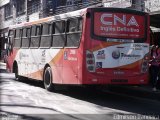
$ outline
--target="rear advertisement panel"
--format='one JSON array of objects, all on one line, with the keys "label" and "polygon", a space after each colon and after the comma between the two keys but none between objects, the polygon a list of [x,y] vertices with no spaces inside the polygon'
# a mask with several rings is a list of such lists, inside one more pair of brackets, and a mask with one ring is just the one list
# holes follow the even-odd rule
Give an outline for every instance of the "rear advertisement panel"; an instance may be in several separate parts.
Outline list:
[{"label": "rear advertisement panel", "polygon": [[100,12],[94,12],[94,35],[103,37],[114,38],[132,39],[140,38],[144,38],[145,34],[145,16],[133,14],[124,13]]}]

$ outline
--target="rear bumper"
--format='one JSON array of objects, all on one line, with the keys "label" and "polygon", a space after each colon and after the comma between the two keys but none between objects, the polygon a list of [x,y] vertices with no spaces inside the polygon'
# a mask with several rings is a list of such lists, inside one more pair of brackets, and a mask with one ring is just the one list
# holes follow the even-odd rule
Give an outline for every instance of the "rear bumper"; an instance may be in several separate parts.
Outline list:
[{"label": "rear bumper", "polygon": [[110,76],[99,76],[91,75],[87,77],[82,80],[82,84],[119,84],[134,85],[143,85],[148,84],[149,80],[149,78],[148,74],[143,74],[139,75],[130,77],[124,76],[115,76],[117,77],[113,76],[112,77]]}]

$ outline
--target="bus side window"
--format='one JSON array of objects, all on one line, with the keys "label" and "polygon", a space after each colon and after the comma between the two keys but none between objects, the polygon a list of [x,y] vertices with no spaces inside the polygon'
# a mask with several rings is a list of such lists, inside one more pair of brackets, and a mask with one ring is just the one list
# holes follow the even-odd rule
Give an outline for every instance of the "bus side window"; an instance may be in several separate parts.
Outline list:
[{"label": "bus side window", "polygon": [[63,21],[59,21],[55,22],[55,33],[64,33],[65,31],[65,21],[61,20]]},{"label": "bus side window", "polygon": [[7,50],[7,54],[8,56],[10,51],[11,52],[13,48],[14,38],[14,30],[9,30],[8,36],[8,40],[6,41],[8,44]]},{"label": "bus side window", "polygon": [[26,38],[26,28],[23,28],[22,31],[22,38]]},{"label": "bus side window", "polygon": [[31,40],[30,47],[33,48],[38,48],[39,47],[40,39],[40,25],[34,25],[33,27],[32,25],[31,32]]},{"label": "bus side window", "polygon": [[49,35],[51,31],[51,25],[52,24],[46,23],[42,25],[42,35]]},{"label": "bus side window", "polygon": [[14,34],[14,30],[9,30],[8,39],[8,41],[9,45],[13,46],[13,42]]},{"label": "bus side window", "polygon": [[82,22],[83,19],[82,18],[78,18],[78,31],[82,32],[82,24],[83,20]]},{"label": "bus side window", "polygon": [[39,36],[41,31],[40,30],[41,26],[36,26],[36,36]]},{"label": "bus side window", "polygon": [[77,27],[78,21],[77,19],[71,19],[69,20],[68,21],[68,26],[69,32],[76,32],[77,31]]},{"label": "bus side window", "polygon": [[28,48],[29,47],[30,37],[30,28],[23,28],[22,39],[22,47],[24,48]]},{"label": "bus side window", "polygon": [[22,47],[25,47],[26,37],[26,28],[23,28],[22,31]]},{"label": "bus side window", "polygon": [[55,34],[55,22],[51,23],[52,25],[52,33],[50,34]]},{"label": "bus side window", "polygon": [[72,18],[68,20],[67,23],[67,31],[66,35],[67,33],[67,38],[66,47],[78,47],[80,42],[81,33],[81,29],[82,29],[80,24],[81,24],[80,20],[79,19],[81,18]]},{"label": "bus side window", "polygon": [[51,46],[51,42],[52,28],[52,24],[48,23],[44,23],[42,26],[42,31],[41,40],[40,47],[50,48],[49,47]]},{"label": "bus side window", "polygon": [[31,37],[36,35],[36,26],[32,26],[31,31]]},{"label": "bus side window", "polygon": [[65,32],[65,21],[63,20],[61,21],[57,21],[53,23],[53,34],[52,43],[52,47],[60,47],[60,48],[64,47],[65,41],[66,41]]},{"label": "bus side window", "polygon": [[13,37],[14,35],[14,31],[13,30],[9,30],[8,38],[9,37]]},{"label": "bus side window", "polygon": [[14,43],[14,47],[18,48],[21,47],[21,31],[23,31],[19,28],[15,30],[15,34]]},{"label": "bus side window", "polygon": [[27,28],[27,32],[26,37],[29,38],[30,38],[31,34],[31,28]]}]

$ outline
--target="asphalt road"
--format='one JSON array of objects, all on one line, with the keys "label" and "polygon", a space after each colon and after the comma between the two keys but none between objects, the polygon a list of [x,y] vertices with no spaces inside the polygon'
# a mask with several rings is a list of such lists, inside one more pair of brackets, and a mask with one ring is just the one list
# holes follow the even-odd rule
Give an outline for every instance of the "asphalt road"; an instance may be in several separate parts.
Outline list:
[{"label": "asphalt road", "polygon": [[32,120],[32,119],[37,120],[44,120],[48,119],[52,120],[56,119],[61,120],[107,120],[118,119],[121,117],[126,117],[126,115],[139,119],[138,116],[145,120],[149,116],[158,118],[160,115],[160,101],[132,96],[133,95],[126,95],[113,92],[105,92],[98,90],[88,89],[81,87],[70,87],[67,89],[60,89],[55,92],[49,92],[44,89],[42,83],[38,82],[28,81],[19,82],[21,81],[15,81],[14,74],[8,73],[0,73],[0,102],[0,118],[10,118]]}]

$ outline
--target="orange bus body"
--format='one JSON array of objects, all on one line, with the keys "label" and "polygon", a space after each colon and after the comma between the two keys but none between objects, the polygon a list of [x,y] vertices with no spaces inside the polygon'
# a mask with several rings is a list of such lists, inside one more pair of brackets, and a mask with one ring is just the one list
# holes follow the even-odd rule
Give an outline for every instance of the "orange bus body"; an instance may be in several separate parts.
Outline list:
[{"label": "orange bus body", "polygon": [[[52,48],[50,45],[47,49],[40,46],[37,48],[30,48],[30,46],[27,48],[13,48],[9,51],[8,62],[8,69],[12,71],[15,69],[15,63],[18,67],[18,75],[30,78],[39,80],[43,80],[44,71],[46,66],[50,66],[52,70],[52,83],[61,84],[69,84],[88,85],[93,84],[97,85],[112,84],[128,84],[132,85],[134,84],[139,85],[148,83],[148,68],[149,46],[150,39],[149,34],[149,15],[146,13],[127,9],[113,8],[88,8],[80,11],[82,19],[82,29],[80,39],[78,45],[69,47],[65,45],[70,44],[69,37],[75,37],[71,40],[76,40],[76,35],[70,36],[73,32],[68,33],[64,32],[65,39],[65,43],[62,48]],[[55,16],[43,19],[36,22],[25,23],[19,26],[21,28],[38,24],[42,24],[45,22],[52,22],[54,17]],[[19,27],[10,27],[10,30],[15,30]],[[55,35],[51,35],[51,39],[53,39]],[[41,34],[39,39],[43,40]],[[69,19],[68,16],[65,20]],[[73,14],[72,12],[69,14]]]}]

